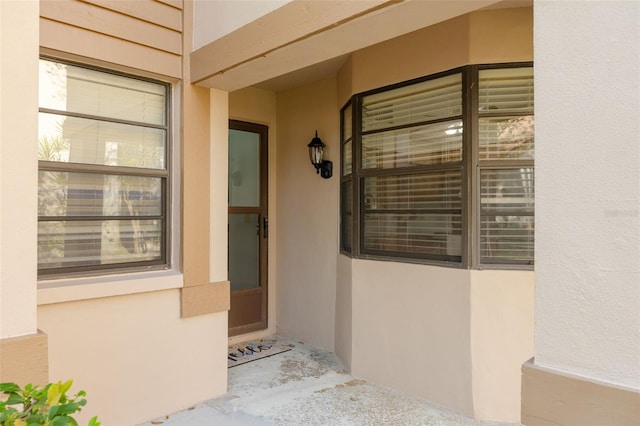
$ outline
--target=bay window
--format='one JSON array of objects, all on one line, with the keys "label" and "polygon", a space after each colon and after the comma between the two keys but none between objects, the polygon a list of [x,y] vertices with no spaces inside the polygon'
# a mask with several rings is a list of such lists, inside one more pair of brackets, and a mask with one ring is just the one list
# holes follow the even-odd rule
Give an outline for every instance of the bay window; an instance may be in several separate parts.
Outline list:
[{"label": "bay window", "polygon": [[498,66],[470,66],[353,96],[341,113],[342,168],[341,177],[341,252],[357,257],[391,259],[466,267],[487,265],[531,265],[533,261],[533,77],[531,64],[510,64]]}]

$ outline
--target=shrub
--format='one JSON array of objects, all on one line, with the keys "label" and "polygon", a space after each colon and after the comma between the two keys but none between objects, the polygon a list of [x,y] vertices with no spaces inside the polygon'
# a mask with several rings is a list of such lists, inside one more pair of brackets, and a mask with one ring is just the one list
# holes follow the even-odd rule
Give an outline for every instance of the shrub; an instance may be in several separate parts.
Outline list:
[{"label": "shrub", "polygon": [[[58,426],[78,426],[78,422],[70,415],[80,411],[87,402],[85,398],[86,394],[83,390],[71,397],[66,394],[74,381],[70,380],[66,382],[50,383],[43,387],[36,386],[29,384],[22,389],[16,383],[0,383],[0,391],[4,396],[0,402],[0,425],[13,426],[33,426],[37,425]],[[89,421],[89,426],[100,426],[96,416]]]}]

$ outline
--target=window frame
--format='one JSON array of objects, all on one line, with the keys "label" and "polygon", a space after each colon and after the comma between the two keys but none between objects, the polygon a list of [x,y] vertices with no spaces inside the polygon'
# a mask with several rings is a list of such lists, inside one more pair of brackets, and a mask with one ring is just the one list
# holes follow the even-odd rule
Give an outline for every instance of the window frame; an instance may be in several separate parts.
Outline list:
[{"label": "window frame", "polygon": [[[76,118],[162,130],[165,136],[164,153],[164,168],[150,168],[70,162],[48,161],[38,159],[38,174],[42,171],[81,173],[99,175],[159,178],[160,182],[160,211],[158,215],[140,216],[117,216],[117,220],[160,220],[160,242],[159,259],[145,260],[141,261],[42,268],[38,267],[38,281],[83,277],[95,277],[140,272],[169,270],[172,266],[172,232],[172,223],[173,155],[173,116],[172,105],[173,85],[166,81],[121,71],[46,55],[41,55],[39,59],[56,63],[85,69],[163,86],[165,96],[163,108],[164,125],[136,121],[83,113],[45,108],[39,105],[38,112]],[[44,216],[38,215],[38,223],[70,220],[77,221],[103,221],[114,216],[96,215]]]},{"label": "window frame", "polygon": [[[481,236],[480,173],[482,169],[497,168],[506,168],[523,165],[523,160],[499,161],[501,162],[479,161],[479,96],[478,91],[479,71],[485,69],[527,68],[534,66],[532,61],[503,63],[469,65],[381,87],[353,95],[340,110],[340,144],[341,148],[340,203],[340,254],[355,258],[434,265],[463,269],[500,269],[533,270],[533,261],[529,264],[489,263],[481,263]],[[362,100],[367,96],[428,81],[461,72],[462,80],[462,112],[460,118],[463,122],[461,173],[461,261],[436,260],[419,256],[406,257],[406,253],[392,254],[385,252],[374,252],[363,248],[364,222],[364,178],[374,176],[398,175],[399,168],[389,169],[366,170],[362,168]],[[352,227],[351,250],[345,250],[342,222],[344,218],[343,195],[342,186],[350,181],[352,188]],[[352,174],[344,176],[343,146],[346,142],[344,133],[345,111],[352,105],[352,146]],[[414,175],[432,167],[426,166],[419,166],[403,169],[401,174]],[[534,160],[525,160],[535,172]],[[449,116],[444,121],[455,119]],[[443,169],[451,164],[446,163]],[[435,168],[442,166],[437,164]]]}]

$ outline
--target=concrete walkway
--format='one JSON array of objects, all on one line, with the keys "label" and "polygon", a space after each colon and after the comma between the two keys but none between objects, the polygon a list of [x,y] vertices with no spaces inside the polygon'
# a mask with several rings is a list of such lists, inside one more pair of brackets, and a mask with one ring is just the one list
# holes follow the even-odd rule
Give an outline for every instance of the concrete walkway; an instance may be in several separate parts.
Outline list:
[{"label": "concrete walkway", "polygon": [[[480,422],[436,407],[422,400],[395,390],[375,385],[347,374],[339,360],[332,353],[306,345],[301,342],[280,338],[278,344],[292,345],[292,350],[267,358],[230,368],[228,391],[226,396],[201,403],[190,409],[169,415],[144,424],[148,426],[161,424],[171,426],[243,425],[247,426],[264,425],[497,425],[500,423]],[[264,339],[272,342],[276,339]]]}]

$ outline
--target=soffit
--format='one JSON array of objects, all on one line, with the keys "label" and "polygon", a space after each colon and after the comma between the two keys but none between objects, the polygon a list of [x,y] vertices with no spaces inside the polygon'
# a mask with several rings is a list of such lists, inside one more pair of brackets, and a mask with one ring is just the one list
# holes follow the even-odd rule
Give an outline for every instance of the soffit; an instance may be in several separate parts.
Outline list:
[{"label": "soffit", "polygon": [[[340,1],[313,1],[295,0],[281,8],[191,53],[191,80],[198,85],[227,91],[231,91],[262,83],[261,87],[280,91],[295,84],[333,73],[343,64],[349,53],[398,36],[501,2],[493,0],[448,1],[444,0]],[[296,22],[285,30],[286,22]]]}]

